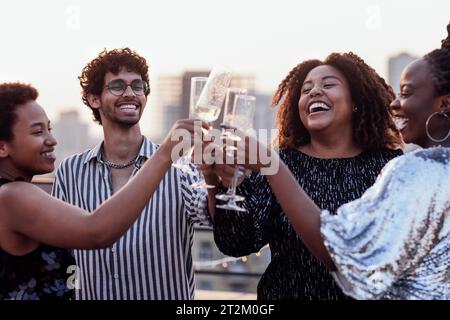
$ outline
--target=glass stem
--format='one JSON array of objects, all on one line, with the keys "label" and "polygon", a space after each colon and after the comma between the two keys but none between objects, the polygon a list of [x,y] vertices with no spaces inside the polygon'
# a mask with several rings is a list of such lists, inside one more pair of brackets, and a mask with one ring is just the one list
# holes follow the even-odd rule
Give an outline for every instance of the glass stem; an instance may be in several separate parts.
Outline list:
[{"label": "glass stem", "polygon": [[232,179],[230,183],[230,185],[227,191],[227,194],[232,195],[234,196],[236,193],[236,188],[238,175],[239,169],[237,166],[234,171],[234,174]]}]

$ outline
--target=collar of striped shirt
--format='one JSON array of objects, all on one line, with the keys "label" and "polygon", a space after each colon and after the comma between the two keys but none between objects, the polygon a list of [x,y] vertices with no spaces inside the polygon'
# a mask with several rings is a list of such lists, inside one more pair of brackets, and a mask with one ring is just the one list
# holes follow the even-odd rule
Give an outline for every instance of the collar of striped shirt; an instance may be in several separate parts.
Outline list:
[{"label": "collar of striped shirt", "polygon": [[[147,137],[143,136],[143,141],[139,152],[139,156],[137,162],[141,162],[140,161],[143,157],[147,159],[158,149],[160,145],[159,144],[155,144],[148,139]],[[84,165],[93,159],[95,159],[100,162],[103,163],[101,152],[103,141],[99,142],[94,148],[89,151],[84,161]]]}]

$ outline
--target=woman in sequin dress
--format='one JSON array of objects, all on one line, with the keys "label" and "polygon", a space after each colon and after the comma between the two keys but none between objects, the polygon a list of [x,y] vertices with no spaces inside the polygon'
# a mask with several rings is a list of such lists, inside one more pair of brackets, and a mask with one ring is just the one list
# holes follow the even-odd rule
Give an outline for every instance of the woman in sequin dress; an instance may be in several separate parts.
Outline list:
[{"label": "woman in sequin dress", "polygon": [[[278,115],[279,142],[280,156],[310,196],[322,207],[334,214],[338,206],[360,197],[374,182],[381,169],[388,161],[402,153],[398,148],[399,134],[388,112],[389,103],[395,96],[381,77],[359,57],[353,53],[337,54],[329,54],[325,61],[308,60],[293,68],[280,85],[274,99],[274,104],[282,102]],[[246,197],[241,204],[248,212],[240,212],[218,209],[214,214],[214,235],[216,244],[223,253],[233,256],[250,255],[269,243],[272,258],[258,285],[258,299],[270,300],[293,299],[302,299],[306,300],[321,299],[333,300],[346,298],[324,265],[310,253],[293,229],[282,209],[277,202],[264,176],[255,173],[237,188],[238,194]],[[209,171],[205,171],[205,175],[212,183],[216,174],[225,179],[224,171],[229,167],[216,165]],[[215,198],[210,196],[208,201],[213,202]]]},{"label": "woman in sequin dress", "polygon": [[[132,180],[113,196],[90,214],[76,207],[53,198],[31,183],[33,175],[49,173],[54,169],[54,147],[56,142],[51,133],[50,122],[41,106],[36,101],[38,93],[32,86],[17,83],[0,84],[0,276],[0,299],[34,300],[43,299],[67,299],[73,296],[77,273],[74,259],[66,248],[90,249],[108,247],[124,234],[139,215],[171,164],[171,152],[175,143],[169,137],[146,163]],[[193,120],[181,120],[174,125],[174,129],[184,129],[193,134]]]},{"label": "woman in sequin dress", "polygon": [[[308,196],[283,163],[277,174],[267,177],[272,189],[298,235],[310,250],[332,270],[335,279],[345,293],[359,299],[450,299],[450,22],[447,28],[449,35],[442,43],[442,47],[409,64],[402,73],[399,96],[391,104],[396,121],[405,142],[417,144],[423,148],[394,159],[388,163],[375,183],[361,198],[339,207],[335,216],[329,215],[328,210],[321,210],[316,201]],[[249,167],[255,169],[258,165]]]}]

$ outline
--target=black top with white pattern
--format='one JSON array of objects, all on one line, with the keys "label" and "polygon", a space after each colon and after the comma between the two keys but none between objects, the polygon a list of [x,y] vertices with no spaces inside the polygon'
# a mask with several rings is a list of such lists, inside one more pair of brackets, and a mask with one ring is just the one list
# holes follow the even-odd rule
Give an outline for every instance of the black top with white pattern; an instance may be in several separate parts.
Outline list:
[{"label": "black top with white pattern", "polygon": [[[275,198],[265,177],[254,173],[237,188],[237,194],[247,197],[241,204],[248,212],[239,212],[217,209],[214,220],[214,237],[219,248],[223,253],[233,256],[243,256],[256,252],[269,243],[272,258],[270,263],[260,280],[257,291],[259,299],[275,300],[282,299],[324,299],[331,300],[347,298],[334,281],[325,266],[313,256],[297,235]],[[286,164],[305,191],[320,208],[327,209],[334,214],[337,208],[343,204],[358,198],[373,184],[381,170],[388,161],[403,153],[399,150],[384,150],[380,152],[372,152],[366,151],[355,157],[334,159],[322,159],[309,156],[295,149],[280,150],[280,157]]]},{"label": "black top with white pattern", "polygon": [[[74,291],[70,281],[71,277],[75,270],[68,269],[70,266],[75,267],[75,260],[68,249],[57,248],[41,244],[38,248],[23,256],[15,256],[8,253],[0,248],[0,300],[40,300],[71,299],[74,295]],[[0,178],[0,186],[11,181]]]}]

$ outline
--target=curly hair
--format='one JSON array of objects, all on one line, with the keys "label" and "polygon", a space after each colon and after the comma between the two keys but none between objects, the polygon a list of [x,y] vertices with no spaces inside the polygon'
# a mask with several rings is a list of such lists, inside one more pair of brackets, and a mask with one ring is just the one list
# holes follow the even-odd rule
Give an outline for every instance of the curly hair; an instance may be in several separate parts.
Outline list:
[{"label": "curly hair", "polygon": [[353,136],[356,144],[363,149],[376,151],[386,148],[396,149],[402,144],[400,135],[391,117],[389,106],[395,95],[391,87],[381,77],[356,54],[350,53],[331,53],[324,61],[316,60],[307,60],[294,67],[280,84],[272,100],[272,106],[281,105],[277,115],[278,141],[279,149],[292,148],[297,148],[310,142],[310,135],[300,119],[298,104],[300,98],[302,85],[309,72],[318,66],[327,65],[334,67],[344,75],[348,82],[352,100],[357,109],[352,118]]},{"label": "curly hair", "polygon": [[447,26],[447,35],[446,39],[442,40],[441,48],[433,50],[424,56],[424,58],[430,66],[431,71],[436,95],[441,96],[450,93],[450,21]]},{"label": "curly hair", "polygon": [[122,68],[126,68],[130,72],[135,72],[141,75],[142,79],[147,83],[148,89],[145,94],[147,97],[150,92],[148,69],[148,65],[145,59],[129,48],[121,48],[108,51],[105,49],[93,60],[84,67],[81,74],[78,78],[82,89],[82,99],[84,104],[92,110],[94,121],[102,125],[99,111],[90,105],[87,98],[89,94],[100,96],[104,87],[104,78],[106,73],[110,72],[114,74],[118,74]]},{"label": "curly hair", "polygon": [[12,129],[17,120],[16,110],[18,106],[37,99],[38,95],[38,91],[30,85],[17,82],[13,83],[4,83],[0,84],[0,140],[7,141],[11,141],[14,137]]}]

